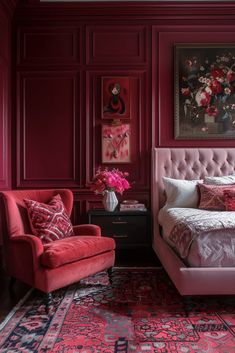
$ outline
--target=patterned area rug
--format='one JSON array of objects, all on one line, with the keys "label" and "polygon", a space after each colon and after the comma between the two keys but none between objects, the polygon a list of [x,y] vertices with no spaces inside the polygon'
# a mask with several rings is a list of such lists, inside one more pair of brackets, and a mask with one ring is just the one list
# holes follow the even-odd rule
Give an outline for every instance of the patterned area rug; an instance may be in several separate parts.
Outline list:
[{"label": "patterned area rug", "polygon": [[115,269],[113,273],[113,285],[109,284],[107,274],[103,272],[64,289],[53,292],[54,302],[48,315],[46,314],[43,295],[35,291],[13,310],[0,326],[0,353],[18,352],[31,353],[35,352],[66,353],[143,353],[231,353],[235,351],[235,297],[191,297],[186,300],[179,295],[163,270],[157,269]]}]

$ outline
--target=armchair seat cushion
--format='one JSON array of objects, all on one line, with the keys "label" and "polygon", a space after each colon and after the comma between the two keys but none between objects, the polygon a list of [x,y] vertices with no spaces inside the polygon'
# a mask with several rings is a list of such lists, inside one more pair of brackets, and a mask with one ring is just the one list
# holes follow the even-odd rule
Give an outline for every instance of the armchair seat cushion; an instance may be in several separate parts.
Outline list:
[{"label": "armchair seat cushion", "polygon": [[73,236],[66,238],[49,243],[44,245],[44,251],[41,257],[41,261],[42,265],[51,268],[55,268],[63,265],[69,263],[83,259],[87,258],[110,251],[115,249],[115,242],[112,238],[106,237],[82,236]]}]

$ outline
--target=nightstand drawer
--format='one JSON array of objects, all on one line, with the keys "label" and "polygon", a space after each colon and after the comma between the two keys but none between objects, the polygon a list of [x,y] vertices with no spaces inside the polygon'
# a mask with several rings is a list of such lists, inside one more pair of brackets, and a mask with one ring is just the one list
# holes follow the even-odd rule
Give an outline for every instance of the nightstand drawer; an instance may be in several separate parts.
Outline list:
[{"label": "nightstand drawer", "polygon": [[97,214],[97,212],[91,211],[89,215],[89,222],[100,226],[102,231],[102,235],[111,237],[115,239],[118,248],[122,247],[139,246],[144,246],[149,245],[150,241],[149,237],[148,220],[148,216],[146,212],[144,213],[138,212],[138,214],[133,212],[130,214],[120,212],[117,214],[112,213],[102,214]]}]

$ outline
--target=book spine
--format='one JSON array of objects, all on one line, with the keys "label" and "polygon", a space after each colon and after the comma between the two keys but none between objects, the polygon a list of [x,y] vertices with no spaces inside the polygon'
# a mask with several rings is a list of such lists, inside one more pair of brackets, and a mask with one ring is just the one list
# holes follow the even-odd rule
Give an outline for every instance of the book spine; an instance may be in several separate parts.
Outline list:
[{"label": "book spine", "polygon": [[139,210],[139,212],[146,211],[148,210],[145,208],[133,208],[135,209],[131,208],[125,209],[120,208],[120,212],[124,211],[122,212],[126,211],[127,213],[129,211],[133,211],[134,213],[134,211],[138,212]]},{"label": "book spine", "polygon": [[122,205],[121,203],[120,208],[121,209],[137,209],[135,210],[141,209],[145,209],[145,205],[143,204],[126,205]]}]

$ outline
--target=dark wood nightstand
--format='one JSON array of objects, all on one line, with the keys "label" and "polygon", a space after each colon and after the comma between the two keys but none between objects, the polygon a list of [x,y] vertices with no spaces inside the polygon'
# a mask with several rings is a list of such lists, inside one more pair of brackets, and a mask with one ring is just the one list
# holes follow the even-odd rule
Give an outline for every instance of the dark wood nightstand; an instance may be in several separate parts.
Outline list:
[{"label": "dark wood nightstand", "polygon": [[116,265],[122,265],[121,260],[125,253],[125,258],[129,256],[133,258],[133,254],[136,254],[136,261],[139,261],[139,264],[143,264],[144,253],[147,257],[149,263],[149,252],[152,254],[151,247],[150,220],[150,215],[149,211],[120,211],[108,212],[104,210],[90,210],[88,213],[88,219],[89,223],[95,224],[100,226],[102,231],[102,235],[114,238],[116,242]]},{"label": "dark wood nightstand", "polygon": [[149,246],[151,245],[149,223],[149,211],[119,211],[109,212],[102,210],[90,210],[88,213],[89,223],[97,224],[101,227],[102,231],[102,235],[111,237],[115,239],[117,248],[119,249],[123,248],[125,249],[127,248]]}]

